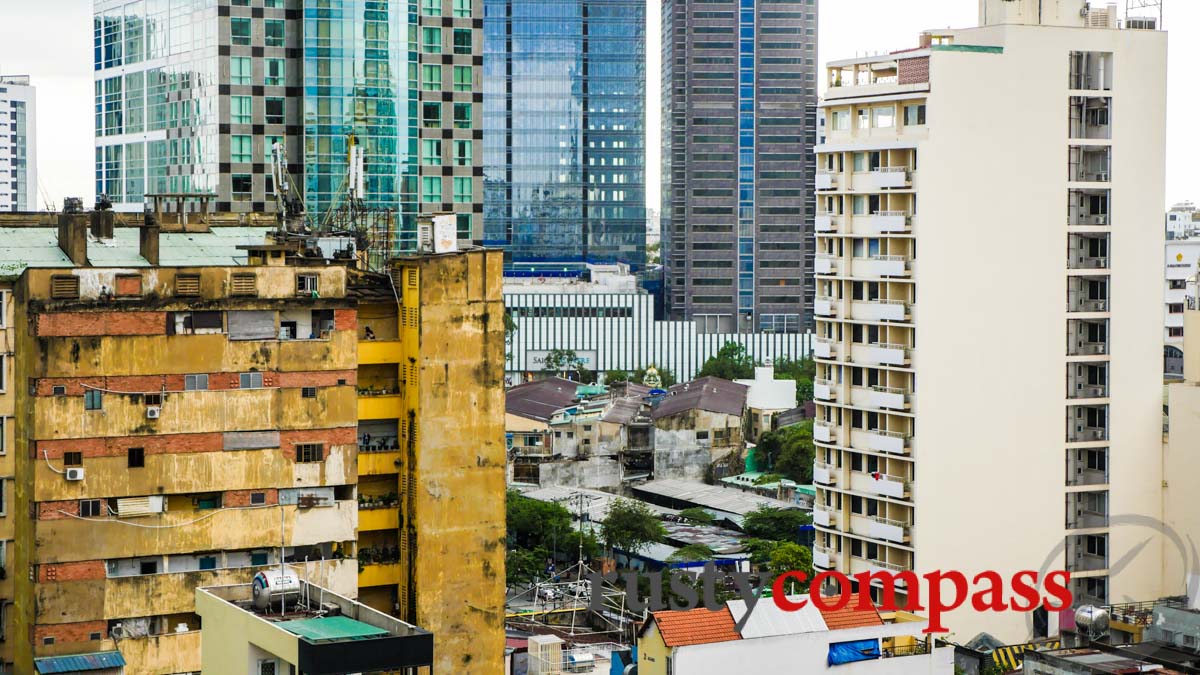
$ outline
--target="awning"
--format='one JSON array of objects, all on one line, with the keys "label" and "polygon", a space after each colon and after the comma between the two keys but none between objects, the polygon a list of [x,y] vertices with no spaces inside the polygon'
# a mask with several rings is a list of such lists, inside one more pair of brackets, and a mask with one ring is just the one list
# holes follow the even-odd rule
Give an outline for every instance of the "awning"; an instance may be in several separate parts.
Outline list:
[{"label": "awning", "polygon": [[837,665],[881,658],[879,639],[852,641],[829,644],[828,665]]},{"label": "awning", "polygon": [[43,675],[55,673],[84,673],[95,670],[101,670],[126,667],[126,662],[119,651],[110,651],[84,654],[37,658],[34,661],[35,669],[38,673]]},{"label": "awning", "polygon": [[991,655],[994,663],[1008,670],[1015,670],[1020,667],[1023,662],[1023,653],[1032,650],[1051,650],[1058,649],[1061,644],[1057,641],[1029,643],[999,647],[994,650]]}]

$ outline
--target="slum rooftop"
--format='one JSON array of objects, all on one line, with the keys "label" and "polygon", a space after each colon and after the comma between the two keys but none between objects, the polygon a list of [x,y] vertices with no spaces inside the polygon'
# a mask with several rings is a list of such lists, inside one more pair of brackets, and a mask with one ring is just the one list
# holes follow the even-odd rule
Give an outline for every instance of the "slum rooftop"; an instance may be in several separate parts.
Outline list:
[{"label": "slum rooftop", "polygon": [[632,486],[634,493],[646,499],[659,498],[675,502],[685,502],[711,510],[744,516],[763,506],[785,509],[795,509],[799,508],[796,504],[761,496],[736,489],[677,479],[660,479]]}]

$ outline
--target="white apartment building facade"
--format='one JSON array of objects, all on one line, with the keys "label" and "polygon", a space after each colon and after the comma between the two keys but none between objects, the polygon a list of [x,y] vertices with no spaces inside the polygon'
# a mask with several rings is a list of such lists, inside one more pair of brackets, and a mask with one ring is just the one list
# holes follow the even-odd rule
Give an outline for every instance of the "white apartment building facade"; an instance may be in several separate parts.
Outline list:
[{"label": "white apartment building facade", "polygon": [[1187,282],[1197,274],[1200,261],[1200,237],[1193,238],[1170,238],[1165,242],[1164,261],[1164,374],[1169,377],[1183,377],[1184,315],[1187,298]]},{"label": "white apartment building facade", "polygon": [[35,88],[31,85],[29,76],[0,76],[0,211],[37,211],[36,128],[36,111]]},{"label": "white apartment building facade", "polygon": [[[818,147],[816,355],[817,360],[816,567],[847,573],[958,570],[969,578],[991,569],[1007,580],[1019,570],[1070,570],[1077,603],[1128,597],[1157,597],[1163,583],[1157,547],[1138,547],[1152,532],[1122,525],[1125,514],[1158,514],[1161,485],[1161,289],[1151,273],[1162,256],[1166,35],[1158,30],[1119,30],[1114,8],[1088,8],[1084,0],[980,0],[980,27],[927,33],[919,49],[828,64],[827,140]],[[965,641],[982,630],[1012,643],[1042,632],[1028,613],[977,614],[968,609],[951,613],[946,624]],[[1054,633],[1056,616],[1041,623]]]},{"label": "white apartment building facade", "polygon": [[1182,202],[1171,207],[1166,216],[1166,230],[1168,240],[1175,239],[1185,239],[1194,236],[1200,229],[1200,213],[1192,202]]}]

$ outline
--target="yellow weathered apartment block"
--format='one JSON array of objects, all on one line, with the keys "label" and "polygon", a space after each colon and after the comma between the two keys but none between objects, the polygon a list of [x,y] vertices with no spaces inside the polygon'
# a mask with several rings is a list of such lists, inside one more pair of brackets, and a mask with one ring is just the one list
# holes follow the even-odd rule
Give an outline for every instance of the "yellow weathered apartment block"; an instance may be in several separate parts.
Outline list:
[{"label": "yellow weathered apartment block", "polygon": [[0,620],[4,633],[0,656],[14,672],[36,672],[37,660],[90,653],[97,664],[124,663],[125,672],[170,674],[200,671],[200,618],[195,612],[195,588],[247,583],[266,566],[292,565],[302,578],[434,632],[438,672],[498,672],[503,651],[503,320],[500,254],[479,250],[396,259],[389,275],[361,272],[350,263],[304,256],[294,243],[270,240],[267,227],[193,225],[188,232],[91,224],[87,214],[63,214],[56,229],[41,223],[0,222],[0,283],[0,487],[5,504],[0,516]]}]

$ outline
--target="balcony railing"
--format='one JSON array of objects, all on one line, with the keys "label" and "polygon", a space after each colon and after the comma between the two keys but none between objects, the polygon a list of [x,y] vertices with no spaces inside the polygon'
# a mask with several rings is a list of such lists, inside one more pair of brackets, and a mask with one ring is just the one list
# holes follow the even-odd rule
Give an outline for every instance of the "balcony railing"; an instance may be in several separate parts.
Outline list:
[{"label": "balcony railing", "polygon": [[930,646],[928,641],[919,641],[911,644],[896,646],[885,648],[881,651],[882,658],[889,658],[913,656],[926,655],[930,654]]},{"label": "balcony railing", "polygon": [[1068,436],[1068,442],[1087,442],[1102,441],[1107,439],[1107,429],[1104,427],[1071,427]]},{"label": "balcony railing", "polygon": [[398,380],[380,380],[359,386],[357,391],[359,396],[383,396],[400,394],[400,386]]},{"label": "balcony railing", "polygon": [[831,338],[819,337],[814,340],[813,353],[816,358],[829,359],[835,358],[837,352],[835,343]]},{"label": "balcony railing", "polygon": [[387,435],[383,436],[375,435],[365,434],[359,437],[358,450],[363,453],[395,451],[399,449],[399,440],[397,435]]},{"label": "balcony railing", "polygon": [[1080,572],[1095,571],[1107,569],[1108,565],[1107,557],[1078,552],[1072,557],[1068,557],[1067,562],[1067,571],[1072,572]]}]

